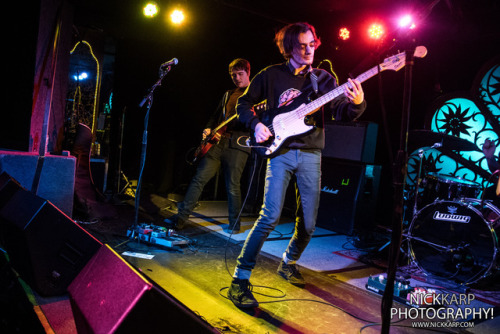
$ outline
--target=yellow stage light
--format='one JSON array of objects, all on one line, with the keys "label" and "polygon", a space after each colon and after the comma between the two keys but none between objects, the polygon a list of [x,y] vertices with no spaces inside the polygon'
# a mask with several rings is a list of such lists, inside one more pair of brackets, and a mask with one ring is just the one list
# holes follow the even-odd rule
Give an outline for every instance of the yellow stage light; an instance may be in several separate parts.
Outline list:
[{"label": "yellow stage light", "polygon": [[185,18],[183,11],[179,9],[174,9],[170,15],[171,22],[178,25],[182,24]]},{"label": "yellow stage light", "polygon": [[143,14],[147,17],[153,17],[157,15],[159,10],[158,5],[154,2],[149,2],[144,6],[143,10]]}]

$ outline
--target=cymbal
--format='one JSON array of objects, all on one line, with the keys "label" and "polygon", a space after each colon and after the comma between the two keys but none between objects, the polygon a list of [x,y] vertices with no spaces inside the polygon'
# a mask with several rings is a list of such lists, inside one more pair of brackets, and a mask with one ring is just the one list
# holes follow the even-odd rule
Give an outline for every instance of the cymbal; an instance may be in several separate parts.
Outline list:
[{"label": "cymbal", "polygon": [[428,130],[411,130],[409,136],[409,146],[413,148],[421,147],[432,146],[437,143],[440,143],[442,148],[450,150],[469,151],[481,151],[474,143],[458,137]]}]

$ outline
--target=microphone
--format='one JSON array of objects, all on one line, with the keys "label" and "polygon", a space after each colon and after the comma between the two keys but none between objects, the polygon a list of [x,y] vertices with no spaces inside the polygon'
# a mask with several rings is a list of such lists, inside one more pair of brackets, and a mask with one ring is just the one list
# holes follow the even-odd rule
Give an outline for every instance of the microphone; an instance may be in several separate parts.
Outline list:
[{"label": "microphone", "polygon": [[174,58],[170,60],[161,64],[160,68],[169,67],[167,66],[177,65],[178,63],[178,59],[176,58]]}]

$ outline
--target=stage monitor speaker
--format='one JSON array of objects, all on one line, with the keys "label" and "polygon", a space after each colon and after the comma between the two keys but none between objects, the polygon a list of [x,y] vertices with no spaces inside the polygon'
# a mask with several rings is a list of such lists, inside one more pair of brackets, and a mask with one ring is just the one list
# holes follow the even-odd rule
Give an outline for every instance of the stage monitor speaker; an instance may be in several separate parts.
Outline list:
[{"label": "stage monitor speaker", "polygon": [[325,124],[325,147],[322,152],[324,157],[337,158],[374,164],[377,140],[378,126],[376,123],[368,122],[334,122]]},{"label": "stage monitor speaker", "polygon": [[[48,200],[66,214],[71,217],[73,211],[75,184],[76,158],[72,156],[64,156],[47,154],[43,158],[34,152],[0,151],[0,172],[6,172],[27,190],[35,191],[38,196]],[[33,184],[39,183],[35,190]]]},{"label": "stage monitor speaker", "polygon": [[381,171],[381,166],[371,165],[362,163],[348,162],[331,158],[323,157],[322,162],[322,173],[320,205],[318,211],[317,226],[343,234],[348,235],[369,230],[375,226],[374,217],[375,217]]},{"label": "stage monitor speaker", "polygon": [[69,285],[88,261],[97,251],[102,244],[82,228],[50,202],[23,189],[16,192],[0,210],[0,221],[1,241],[7,252],[12,266],[29,285],[42,296],[55,296],[65,294]]},{"label": "stage monitor speaker", "polygon": [[172,296],[147,280],[118,254],[105,244],[100,249],[71,284],[69,288],[70,300],[78,333],[199,333],[220,333]]}]

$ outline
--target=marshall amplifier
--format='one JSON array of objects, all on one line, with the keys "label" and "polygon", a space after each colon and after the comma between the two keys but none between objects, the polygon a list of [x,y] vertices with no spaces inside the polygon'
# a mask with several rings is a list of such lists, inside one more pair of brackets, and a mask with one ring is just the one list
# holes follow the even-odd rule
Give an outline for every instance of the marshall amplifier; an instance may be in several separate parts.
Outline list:
[{"label": "marshall amplifier", "polygon": [[360,231],[370,229],[374,224],[381,170],[381,166],[352,162],[325,157],[322,157],[322,173],[320,205],[318,211],[317,226],[346,235],[351,235]]},{"label": "marshall amplifier", "polygon": [[378,124],[369,122],[334,122],[325,124],[325,147],[322,152],[323,156],[327,157],[343,159],[368,163],[374,163],[378,130]]}]

